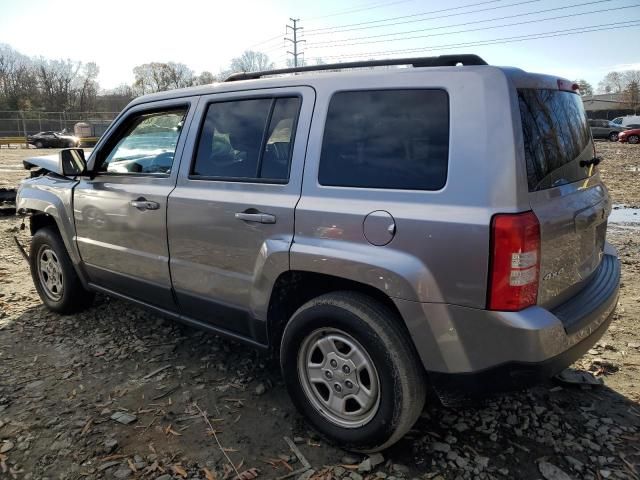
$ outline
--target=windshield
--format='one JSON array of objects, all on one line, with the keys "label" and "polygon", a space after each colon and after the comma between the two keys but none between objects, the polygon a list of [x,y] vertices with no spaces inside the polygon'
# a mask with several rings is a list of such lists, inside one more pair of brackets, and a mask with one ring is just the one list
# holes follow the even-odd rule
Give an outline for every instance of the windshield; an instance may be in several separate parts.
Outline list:
[{"label": "windshield", "polygon": [[579,181],[587,177],[590,171],[589,167],[580,167],[580,161],[592,159],[594,154],[589,125],[580,96],[572,92],[553,90],[519,89],[518,92],[524,142],[524,151],[526,160],[529,191],[541,190]]}]

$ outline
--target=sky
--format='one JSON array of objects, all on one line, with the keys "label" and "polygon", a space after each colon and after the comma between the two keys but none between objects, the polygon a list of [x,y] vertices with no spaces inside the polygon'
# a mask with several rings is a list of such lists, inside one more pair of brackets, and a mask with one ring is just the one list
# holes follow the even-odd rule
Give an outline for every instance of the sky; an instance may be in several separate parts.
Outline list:
[{"label": "sky", "polygon": [[[492,65],[514,66],[533,72],[548,73],[573,79],[584,78],[595,87],[606,73],[613,70],[640,69],[640,0],[451,0],[446,2],[430,0],[324,0],[320,1],[282,0],[255,1],[183,0],[111,0],[104,2],[85,0],[48,1],[42,0],[0,0],[0,43],[8,44],[26,55],[96,62],[100,69],[99,82],[102,88],[113,88],[120,84],[133,82],[132,68],[143,63],[172,61],[186,64],[197,73],[205,70],[216,73],[227,67],[232,59],[248,49],[265,52],[279,66],[284,66],[291,44],[284,41],[286,25],[290,18],[300,18],[301,36],[307,42],[299,44],[307,61],[321,58],[328,63],[375,58],[408,57],[458,53],[477,53]],[[529,39],[542,34],[554,37]],[[565,35],[590,29],[587,33]]]}]

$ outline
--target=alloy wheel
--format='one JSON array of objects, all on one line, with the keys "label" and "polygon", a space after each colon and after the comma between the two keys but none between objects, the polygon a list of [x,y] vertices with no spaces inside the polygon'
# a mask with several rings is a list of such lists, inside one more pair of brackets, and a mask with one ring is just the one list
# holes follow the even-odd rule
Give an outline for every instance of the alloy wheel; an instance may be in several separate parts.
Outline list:
[{"label": "alloy wheel", "polygon": [[322,328],[312,332],[304,341],[298,353],[298,374],[305,393],[312,406],[327,418],[331,423],[344,428],[358,428],[369,422],[377,413],[380,402],[380,382],[376,368],[369,354],[359,342],[346,332],[332,328]]}]

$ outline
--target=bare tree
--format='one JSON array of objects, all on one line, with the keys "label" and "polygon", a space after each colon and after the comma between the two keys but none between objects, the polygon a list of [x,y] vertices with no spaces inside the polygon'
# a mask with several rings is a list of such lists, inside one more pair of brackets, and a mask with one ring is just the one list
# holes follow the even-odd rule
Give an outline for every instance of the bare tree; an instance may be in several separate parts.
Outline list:
[{"label": "bare tree", "polygon": [[79,62],[74,62],[69,59],[65,60],[49,60],[42,58],[37,60],[36,73],[39,85],[42,95],[42,104],[45,109],[52,111],[62,111],[67,109],[73,104],[74,96],[73,85],[81,65]]},{"label": "bare tree", "polygon": [[216,80],[215,76],[212,73],[208,71],[204,71],[194,78],[194,85],[206,85],[214,83]]},{"label": "bare tree", "polygon": [[39,102],[38,82],[35,73],[33,62],[27,57],[12,48],[8,45],[0,44],[0,107],[11,110],[18,109],[29,109]]},{"label": "bare tree", "polygon": [[194,79],[193,71],[183,64],[171,62],[167,63],[153,62],[137,66],[133,70],[135,81],[133,85],[135,93],[140,94],[152,93],[171,89],[187,87],[193,85]]},{"label": "bare tree", "polygon": [[636,80],[631,80],[626,86],[624,92],[624,101],[628,103],[631,108],[632,108],[636,114],[640,108],[640,81]]},{"label": "bare tree", "polygon": [[99,68],[95,62],[89,62],[82,67],[82,72],[78,78],[77,97],[78,97],[77,104],[80,111],[83,112],[94,110],[96,103],[96,98],[98,93],[99,87],[97,80],[99,72]]},{"label": "bare tree", "polygon": [[625,82],[624,81],[623,73],[614,71],[615,72],[609,72],[599,84],[599,90],[603,93],[620,93],[623,91]]},{"label": "bare tree", "polygon": [[274,64],[265,53],[250,50],[246,50],[240,57],[233,58],[230,65],[230,73],[241,72],[245,72],[269,70],[274,68]]},{"label": "bare tree", "polygon": [[170,88],[183,88],[191,86],[194,84],[194,72],[184,64],[180,63],[168,62],[165,66],[165,72]]}]

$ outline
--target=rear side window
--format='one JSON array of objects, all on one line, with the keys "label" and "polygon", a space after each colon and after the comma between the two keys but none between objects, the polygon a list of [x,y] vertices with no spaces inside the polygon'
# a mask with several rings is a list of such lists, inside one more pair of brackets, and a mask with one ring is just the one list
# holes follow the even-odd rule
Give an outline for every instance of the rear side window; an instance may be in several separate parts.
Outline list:
[{"label": "rear side window", "polygon": [[589,126],[580,96],[572,92],[553,90],[529,89],[519,89],[518,94],[522,125],[529,191],[533,192],[574,182],[585,179],[594,169],[580,166],[580,161],[591,159],[594,155]]},{"label": "rear side window", "polygon": [[297,97],[285,98],[270,98],[252,99],[214,103],[209,105],[200,136],[194,165],[191,173],[192,177],[209,179],[251,181],[269,181],[282,184],[288,180],[294,133],[301,100]]},{"label": "rear side window", "polygon": [[440,190],[445,184],[447,176],[449,133],[449,105],[447,93],[442,89],[413,90],[348,91],[336,93],[330,101],[324,133],[319,171],[319,183],[328,186],[395,189]]}]

